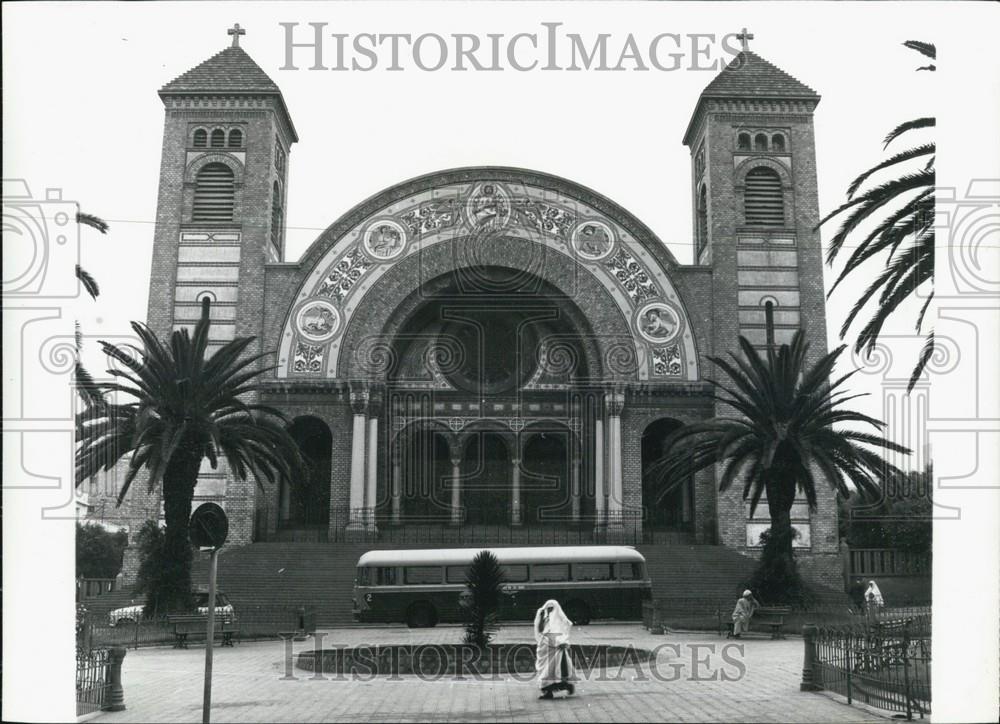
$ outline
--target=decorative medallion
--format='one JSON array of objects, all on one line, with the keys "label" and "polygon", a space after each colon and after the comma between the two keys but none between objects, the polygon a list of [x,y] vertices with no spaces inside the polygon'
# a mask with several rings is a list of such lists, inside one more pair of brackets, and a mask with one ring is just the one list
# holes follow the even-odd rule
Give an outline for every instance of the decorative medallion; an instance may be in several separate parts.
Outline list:
[{"label": "decorative medallion", "polygon": [[475,230],[497,230],[506,226],[511,216],[511,203],[507,192],[498,184],[486,182],[479,185],[474,188],[465,205],[467,223]]},{"label": "decorative medallion", "polygon": [[675,310],[664,302],[655,301],[647,304],[640,309],[636,318],[636,327],[642,337],[651,343],[663,343],[671,340],[676,336],[680,328],[679,316]]},{"label": "decorative medallion", "polygon": [[608,225],[600,221],[584,221],[574,229],[572,236],[572,245],[575,252],[582,258],[589,261],[601,260],[610,255],[614,247],[614,233]]},{"label": "decorative medallion", "polygon": [[406,243],[406,233],[402,225],[393,220],[387,219],[373,221],[364,232],[363,241],[363,246],[366,252],[373,258],[380,261],[395,259],[404,251]]},{"label": "decorative medallion", "polygon": [[314,300],[302,305],[296,316],[296,326],[300,335],[309,342],[317,344],[333,339],[340,327],[340,314],[333,304],[325,300]]}]

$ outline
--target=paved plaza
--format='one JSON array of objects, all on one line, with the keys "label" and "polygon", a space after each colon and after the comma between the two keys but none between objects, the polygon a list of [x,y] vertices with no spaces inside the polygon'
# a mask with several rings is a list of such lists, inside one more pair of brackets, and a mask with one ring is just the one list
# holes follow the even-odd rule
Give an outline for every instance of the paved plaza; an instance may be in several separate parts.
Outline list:
[{"label": "paved plaza", "polygon": [[[654,677],[649,665],[616,667],[579,682],[575,697],[539,702],[536,682],[521,675],[502,674],[486,680],[406,676],[360,680],[313,679],[311,672],[290,668],[284,641],[249,642],[214,650],[213,722],[436,721],[531,721],[562,722],[617,721],[785,721],[818,722],[878,721],[885,719],[824,694],[799,692],[804,643],[796,637],[778,641],[756,638],[736,643],[705,633],[675,633],[655,637],[637,625],[593,625],[574,629],[574,644],[634,645],[648,650],[658,648]],[[204,647],[179,650],[163,647],[128,651],[123,668],[126,712],[100,714],[99,722],[201,722]],[[397,628],[349,628],[324,631],[323,647],[386,644],[460,643],[462,634],[460,627],[442,626],[428,630]],[[532,641],[529,625],[510,625],[500,631],[499,644]],[[314,649],[314,640],[291,644],[293,652]]]}]

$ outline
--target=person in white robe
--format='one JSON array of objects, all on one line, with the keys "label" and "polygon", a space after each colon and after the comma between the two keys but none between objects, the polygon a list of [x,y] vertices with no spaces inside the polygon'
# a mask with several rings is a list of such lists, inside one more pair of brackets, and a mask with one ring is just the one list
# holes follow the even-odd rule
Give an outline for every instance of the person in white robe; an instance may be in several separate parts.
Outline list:
[{"label": "person in white robe", "polygon": [[534,624],[534,633],[536,641],[536,671],[542,693],[540,699],[552,699],[555,691],[566,690],[570,696],[576,691],[571,679],[575,679],[575,671],[570,653],[569,642],[570,634],[573,624],[564,613],[559,603],[554,600],[548,600],[536,613]]},{"label": "person in white robe", "polygon": [[747,588],[738,600],[732,615],[733,623],[733,637],[738,638],[744,633],[748,632],[750,621],[759,604],[753,596],[751,591]]},{"label": "person in white robe", "polygon": [[876,610],[884,606],[884,599],[879,588],[873,579],[869,581],[868,587],[865,592],[865,601],[870,611]]}]

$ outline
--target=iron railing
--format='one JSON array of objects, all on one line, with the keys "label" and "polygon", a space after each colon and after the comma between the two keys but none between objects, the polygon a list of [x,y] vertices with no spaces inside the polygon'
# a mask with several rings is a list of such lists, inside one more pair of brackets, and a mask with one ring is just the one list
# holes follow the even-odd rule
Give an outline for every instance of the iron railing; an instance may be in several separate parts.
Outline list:
[{"label": "iron railing", "polygon": [[[117,646],[132,648],[169,644],[175,641],[174,627],[165,615],[123,622],[111,627],[107,614],[88,616],[80,640],[86,642],[84,649],[97,650],[104,647]],[[236,629],[233,639],[237,641],[274,638],[285,634],[303,630],[308,633],[315,631],[316,623],[315,609],[311,606],[261,606],[239,606],[231,617]],[[224,617],[219,615],[217,620]]]},{"label": "iron railing", "polygon": [[105,707],[109,702],[111,684],[109,671],[111,663],[110,651],[106,648],[88,649],[78,647],[76,661],[76,709],[78,717],[98,711]]},{"label": "iron railing", "polygon": [[816,638],[815,680],[821,687],[845,696],[849,704],[857,701],[883,710],[904,713],[907,719],[929,716],[931,705],[931,632],[930,615],[892,617],[885,615],[865,617],[860,625],[819,626]]}]

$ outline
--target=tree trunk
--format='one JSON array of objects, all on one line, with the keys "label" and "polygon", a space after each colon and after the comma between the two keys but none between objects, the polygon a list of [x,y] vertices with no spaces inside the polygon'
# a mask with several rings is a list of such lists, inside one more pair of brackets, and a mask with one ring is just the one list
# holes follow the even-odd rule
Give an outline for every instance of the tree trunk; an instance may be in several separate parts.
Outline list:
[{"label": "tree trunk", "polygon": [[793,556],[793,533],[790,520],[790,513],[795,493],[795,479],[786,479],[780,473],[776,472],[768,476],[765,486],[771,523],[771,535],[781,542],[780,549],[781,556],[791,563]]},{"label": "tree trunk", "polygon": [[192,606],[191,568],[193,557],[188,531],[193,495],[203,454],[198,446],[184,442],[179,446],[165,472],[163,480],[163,495],[166,526],[164,544],[163,600],[169,612],[189,610]]}]

